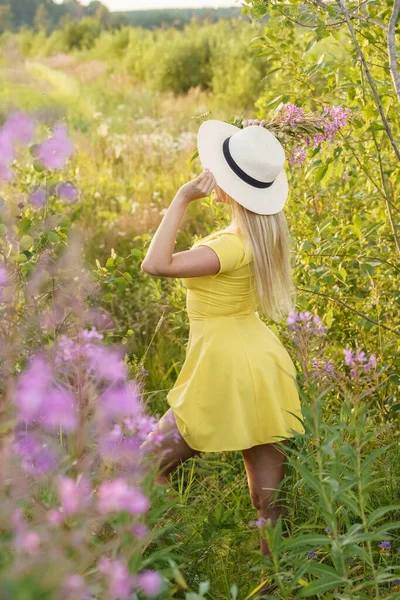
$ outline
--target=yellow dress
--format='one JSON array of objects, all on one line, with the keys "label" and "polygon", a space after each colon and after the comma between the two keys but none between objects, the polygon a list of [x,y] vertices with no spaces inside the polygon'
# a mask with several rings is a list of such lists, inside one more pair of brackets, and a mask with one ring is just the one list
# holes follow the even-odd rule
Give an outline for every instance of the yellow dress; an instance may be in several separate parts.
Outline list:
[{"label": "yellow dress", "polygon": [[296,415],[301,418],[301,412],[294,365],[287,351],[277,337],[258,315],[254,280],[250,269],[252,258],[251,247],[230,226],[197,241],[191,248],[207,245],[214,250],[220,260],[220,271],[215,275],[181,279],[187,290],[186,307],[190,325],[185,361],[174,385],[167,395],[167,401],[174,413],[178,430],[191,448],[205,452],[216,452],[247,449],[256,445],[275,442],[292,436],[292,430],[305,432]]}]

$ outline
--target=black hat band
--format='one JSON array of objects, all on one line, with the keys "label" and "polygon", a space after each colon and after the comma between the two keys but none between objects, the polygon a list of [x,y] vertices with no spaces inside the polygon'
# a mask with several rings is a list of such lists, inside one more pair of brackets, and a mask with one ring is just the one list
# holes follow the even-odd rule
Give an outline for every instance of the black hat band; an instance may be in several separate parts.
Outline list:
[{"label": "black hat band", "polygon": [[273,184],[275,180],[271,182],[262,182],[253,178],[242,170],[232,157],[229,146],[230,139],[232,136],[226,138],[223,144],[223,150],[224,156],[228,164],[232,170],[240,178],[245,182],[254,187],[262,189],[269,188]]}]

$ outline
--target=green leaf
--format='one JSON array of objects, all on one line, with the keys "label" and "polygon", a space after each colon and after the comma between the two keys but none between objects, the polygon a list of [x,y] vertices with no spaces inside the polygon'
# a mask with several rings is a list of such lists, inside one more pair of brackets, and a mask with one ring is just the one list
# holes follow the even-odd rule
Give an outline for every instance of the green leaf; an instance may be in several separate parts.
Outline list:
[{"label": "green leaf", "polygon": [[28,232],[31,227],[32,223],[31,219],[24,217],[20,222],[20,226],[21,232],[26,233]]},{"label": "green leaf", "polygon": [[378,508],[368,515],[367,520],[367,522],[370,528],[376,521],[378,521],[385,515],[389,512],[396,512],[400,510],[400,505],[389,505],[387,506]]},{"label": "green leaf", "polygon": [[114,258],[110,257],[106,262],[106,267],[108,267],[109,268],[114,266],[115,264]]},{"label": "green leaf", "polygon": [[330,166],[326,164],[316,170],[315,179],[315,183],[322,181],[326,174],[328,170],[328,166]]},{"label": "green leaf", "polygon": [[34,241],[32,237],[28,235],[23,235],[25,236],[22,236],[19,242],[20,248],[24,249],[28,249],[32,247],[34,243]]},{"label": "green leaf", "polygon": [[298,592],[297,597],[304,598],[321,594],[338,587],[349,582],[345,579],[341,577],[330,574],[317,580],[313,581],[307,585]]},{"label": "green leaf", "polygon": [[60,241],[58,234],[53,231],[49,231],[48,233],[47,231],[47,237],[48,241],[53,242],[51,243],[56,243]]},{"label": "green leaf", "polygon": [[305,534],[303,535],[299,535],[291,538],[285,539],[282,543],[282,550],[287,550],[295,548],[299,548],[305,546],[309,546],[314,547],[321,545],[332,545],[332,539],[326,535],[316,534]]},{"label": "green leaf", "polygon": [[127,281],[122,277],[120,277],[115,279],[115,285],[118,290],[123,291],[127,288]]},{"label": "green leaf", "polygon": [[132,283],[133,281],[133,279],[129,272],[125,272],[124,271],[123,276],[129,283]]},{"label": "green leaf", "polygon": [[115,296],[111,293],[106,293],[102,298],[102,300],[106,303],[111,303],[113,301],[114,297]]}]

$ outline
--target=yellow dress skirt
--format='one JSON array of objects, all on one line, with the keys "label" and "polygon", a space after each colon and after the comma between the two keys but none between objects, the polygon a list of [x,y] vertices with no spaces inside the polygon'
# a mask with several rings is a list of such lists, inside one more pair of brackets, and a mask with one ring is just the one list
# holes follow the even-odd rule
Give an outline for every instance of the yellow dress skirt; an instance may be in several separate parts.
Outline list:
[{"label": "yellow dress skirt", "polygon": [[173,411],[179,432],[191,448],[204,452],[217,452],[247,449],[256,445],[276,442],[293,436],[293,431],[305,432],[299,419],[302,418],[294,364],[281,342],[255,311],[256,299],[255,288],[250,268],[252,259],[251,248],[230,226],[196,242],[191,248],[207,245],[215,251],[220,261],[220,271],[215,275],[182,279],[187,291],[187,309],[190,325],[185,361],[174,385],[167,395],[167,402]]}]

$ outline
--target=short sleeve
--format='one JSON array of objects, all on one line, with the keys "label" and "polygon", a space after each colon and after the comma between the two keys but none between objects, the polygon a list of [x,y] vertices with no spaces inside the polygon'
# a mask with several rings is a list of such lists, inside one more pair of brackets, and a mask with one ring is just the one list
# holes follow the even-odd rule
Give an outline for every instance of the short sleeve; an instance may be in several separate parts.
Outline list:
[{"label": "short sleeve", "polygon": [[196,247],[205,246],[212,248],[219,258],[220,264],[220,271],[211,277],[216,277],[217,275],[235,270],[244,263],[245,255],[245,249],[243,244],[238,235],[232,232],[225,232],[213,234],[199,241],[195,245]]}]

